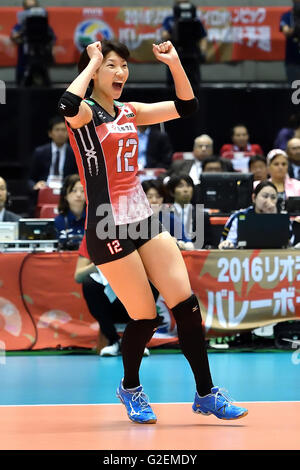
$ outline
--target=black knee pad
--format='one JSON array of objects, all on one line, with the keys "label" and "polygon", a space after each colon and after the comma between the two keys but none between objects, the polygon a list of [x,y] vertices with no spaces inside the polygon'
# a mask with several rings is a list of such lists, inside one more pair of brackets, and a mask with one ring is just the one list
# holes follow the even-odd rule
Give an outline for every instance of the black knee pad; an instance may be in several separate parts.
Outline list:
[{"label": "black knee pad", "polygon": [[163,317],[158,315],[153,319],[134,320],[131,320],[136,323],[137,321],[141,327],[142,326],[143,326],[151,328],[156,329],[163,324]]},{"label": "black knee pad", "polygon": [[181,302],[174,307],[172,309],[173,314],[175,319],[176,320],[182,316],[183,315],[188,315],[195,314],[200,317],[202,321],[200,308],[199,303],[197,298],[193,293],[189,298]]}]

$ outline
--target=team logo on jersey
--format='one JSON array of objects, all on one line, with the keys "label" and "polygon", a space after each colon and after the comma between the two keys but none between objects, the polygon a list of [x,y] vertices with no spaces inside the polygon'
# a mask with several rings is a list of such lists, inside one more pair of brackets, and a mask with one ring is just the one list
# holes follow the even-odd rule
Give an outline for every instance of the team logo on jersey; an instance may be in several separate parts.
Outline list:
[{"label": "team logo on jersey", "polygon": [[135,116],[135,115],[130,108],[126,107],[124,108],[124,112],[127,118],[131,118]]},{"label": "team logo on jersey", "polygon": [[97,112],[99,113],[97,113],[99,117],[103,120],[107,120],[107,118],[101,110],[99,111]]},{"label": "team logo on jersey", "polygon": [[107,123],[107,127],[111,133],[118,133],[137,132],[133,123],[127,123],[122,125],[118,125],[114,123]]}]

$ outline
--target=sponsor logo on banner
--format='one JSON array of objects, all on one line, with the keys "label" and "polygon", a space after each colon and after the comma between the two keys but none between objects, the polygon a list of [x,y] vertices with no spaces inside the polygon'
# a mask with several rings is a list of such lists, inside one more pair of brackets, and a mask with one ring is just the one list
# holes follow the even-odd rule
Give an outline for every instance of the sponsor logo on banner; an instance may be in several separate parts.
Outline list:
[{"label": "sponsor logo on banner", "polygon": [[107,40],[112,39],[114,35],[113,31],[107,23],[97,18],[91,18],[83,21],[77,25],[74,35],[74,41],[77,48],[80,52],[89,44],[98,41],[105,39]]}]

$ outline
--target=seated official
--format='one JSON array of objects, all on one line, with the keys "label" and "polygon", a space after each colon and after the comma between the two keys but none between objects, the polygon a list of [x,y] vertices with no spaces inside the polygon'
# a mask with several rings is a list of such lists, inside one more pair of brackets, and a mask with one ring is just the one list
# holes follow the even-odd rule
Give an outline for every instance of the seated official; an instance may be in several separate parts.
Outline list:
[{"label": "seated official", "polygon": [[278,193],[275,185],[269,181],[263,181],[257,185],[253,192],[252,197],[253,205],[245,209],[238,211],[232,215],[225,224],[221,239],[218,248],[221,249],[235,248],[238,244],[238,219],[241,214],[247,214],[251,213],[262,214],[273,214],[278,212],[277,204],[278,200]]},{"label": "seated official", "polygon": [[0,222],[16,222],[22,217],[10,211],[6,208],[9,204],[9,194],[7,190],[7,186],[6,182],[4,178],[0,177]]},{"label": "seated official", "polygon": [[231,136],[232,144],[224,144],[221,148],[220,153],[221,157],[230,159],[234,159],[237,153],[241,154],[245,157],[250,157],[254,155],[263,155],[262,147],[258,144],[251,144],[249,141],[249,134],[248,130],[246,126],[242,124],[236,124],[231,130]]},{"label": "seated official", "polygon": [[254,178],[254,181],[262,181],[267,180],[269,175],[268,172],[268,168],[266,158],[260,155],[253,155],[249,160],[248,164],[249,172],[253,174]]},{"label": "seated official", "polygon": [[[268,172],[270,176],[269,180],[275,185],[278,193],[278,195],[280,210],[284,210],[286,201],[289,197],[293,197],[300,196],[300,181],[294,178],[290,178],[288,174],[288,156],[286,152],[280,149],[273,149],[267,154]],[[254,183],[254,188],[258,183],[256,180]]]},{"label": "seated official", "polygon": [[[202,172],[202,162],[209,157],[213,157],[213,147],[214,143],[212,138],[208,134],[203,134],[195,138],[193,146],[193,159],[184,160],[186,159],[173,161],[170,167],[167,171],[167,173],[163,175],[165,185],[171,177],[176,176],[181,174],[185,174],[189,175],[192,179],[195,185],[199,184],[200,180],[200,176]],[[222,158],[220,158],[221,165],[223,171],[232,172],[234,171],[233,167],[230,161]]]},{"label": "seated official", "polygon": [[202,162],[202,173],[217,173],[222,172],[225,170],[223,168],[221,159],[215,156],[205,158]]},{"label": "seated official", "polygon": [[[182,175],[171,177],[167,185],[168,192],[173,201],[172,207],[176,216],[180,219],[184,227],[184,234],[186,238],[193,245],[190,245],[189,249],[194,249],[196,228],[200,222],[197,216],[196,206],[193,202],[194,190],[195,187],[192,178],[188,175]],[[199,227],[204,230],[203,247],[212,246],[212,233],[209,215],[204,211],[203,227]]]},{"label": "seated official", "polygon": [[59,248],[67,250],[77,250],[81,242],[84,235],[84,228],[86,212],[85,209],[85,197],[83,187],[80,181],[79,175],[74,174],[66,177],[61,190],[60,198],[58,208],[59,214],[54,220],[59,242]]},{"label": "seated official", "polygon": [[160,222],[167,228],[170,234],[175,238],[176,242],[180,249],[185,250],[193,248],[193,247],[189,242],[191,241],[186,237],[183,224],[180,218],[176,215],[173,207],[166,203],[166,192],[163,183],[157,180],[146,180],[142,182],[142,186],[149,202],[154,213],[158,213]]},{"label": "seated official", "polygon": [[[100,330],[107,340],[108,344],[100,352],[100,356],[117,356],[121,354],[121,339],[115,327],[115,323],[127,323],[130,319],[126,310],[111,288],[106,279],[98,268],[91,262],[87,249],[86,240],[85,235],[79,247],[79,254],[74,275],[75,281],[82,284],[83,295],[91,314],[99,324]],[[159,294],[157,290],[151,285],[155,301],[157,300]],[[146,347],[144,351],[144,356],[149,356],[149,351]]]},{"label": "seated official", "polygon": [[138,154],[138,166],[140,170],[144,168],[169,168],[172,160],[172,149],[170,140],[168,134],[160,131],[156,126],[138,126],[137,129],[139,143]]}]

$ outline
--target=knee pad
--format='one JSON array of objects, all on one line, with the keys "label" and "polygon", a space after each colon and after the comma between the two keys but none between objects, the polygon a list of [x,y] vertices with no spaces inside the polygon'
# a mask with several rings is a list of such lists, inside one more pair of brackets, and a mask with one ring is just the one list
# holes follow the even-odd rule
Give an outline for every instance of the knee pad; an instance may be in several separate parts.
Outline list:
[{"label": "knee pad", "polygon": [[173,315],[174,313],[175,321],[179,316],[179,319],[182,315],[186,315],[195,314],[200,317],[202,321],[200,308],[199,303],[197,298],[193,293],[189,298],[181,302],[174,307],[172,309]]},{"label": "knee pad", "polygon": [[163,317],[158,315],[153,319],[149,319],[133,320],[132,321],[140,323],[138,324],[142,326],[144,326],[142,325],[148,326],[151,328],[156,329],[163,324]]}]

